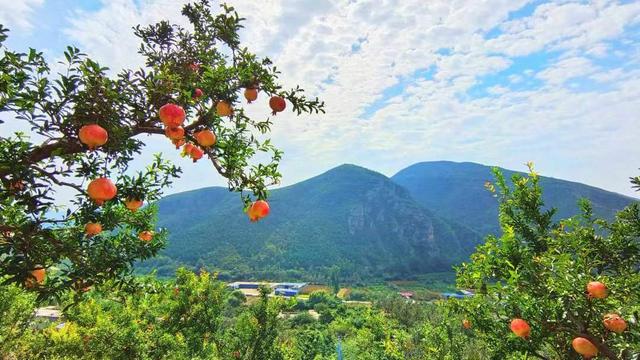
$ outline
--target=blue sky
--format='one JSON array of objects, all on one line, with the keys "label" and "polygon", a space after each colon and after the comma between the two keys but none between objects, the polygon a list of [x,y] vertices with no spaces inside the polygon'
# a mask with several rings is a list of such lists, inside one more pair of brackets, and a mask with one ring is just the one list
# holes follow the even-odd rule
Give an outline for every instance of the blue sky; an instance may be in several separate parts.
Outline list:
[{"label": "blue sky", "polygon": [[[327,104],[327,115],[296,118],[291,114],[277,117],[272,140],[286,152],[282,165],[285,186],[349,161],[390,175],[414,162],[434,160],[471,161],[522,170],[525,162],[534,161],[542,174],[581,182],[630,195],[628,177],[640,173],[640,8],[638,1],[558,1],[492,0],[482,1],[410,0],[364,1],[342,0],[229,0],[247,20],[241,37],[254,52],[272,58],[283,71],[282,81],[287,85],[301,84],[310,94],[320,96]],[[184,24],[179,14],[182,1],[160,0],[67,1],[59,0],[0,0],[0,22],[13,29],[7,44],[11,49],[39,48],[53,61],[59,59],[66,45],[71,43],[112,69],[140,66],[141,60],[134,55],[137,44],[130,27],[166,19]],[[149,148],[137,163],[140,167],[151,159],[151,153],[161,151],[183,166],[186,177],[175,184],[174,192],[224,183],[205,162],[194,165],[181,160],[162,139],[149,141]],[[249,112],[261,117],[266,110],[257,105]],[[210,181],[202,184],[203,175]]]}]

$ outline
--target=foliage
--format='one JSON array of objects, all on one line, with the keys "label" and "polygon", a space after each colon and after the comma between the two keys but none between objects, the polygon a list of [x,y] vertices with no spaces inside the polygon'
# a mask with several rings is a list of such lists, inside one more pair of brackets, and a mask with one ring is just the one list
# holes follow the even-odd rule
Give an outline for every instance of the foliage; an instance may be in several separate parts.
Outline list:
[{"label": "foliage", "polygon": [[[198,274],[180,269],[174,280],[160,281],[152,277],[140,278],[135,289],[120,289],[113,280],[94,288],[77,301],[70,296],[63,298],[59,305],[66,308],[63,320],[39,327],[30,320],[35,296],[13,285],[0,286],[0,296],[9,300],[0,315],[0,334],[7,334],[20,325],[23,331],[15,333],[11,341],[3,343],[1,359],[27,358],[80,359],[239,359],[273,360],[278,359],[335,359],[337,345],[339,341],[347,359],[425,359],[427,354],[442,354],[441,359],[453,359],[448,354],[471,354],[477,343],[459,328],[460,318],[443,304],[412,303],[401,300],[394,305],[405,310],[388,312],[384,307],[348,306],[325,292],[314,293],[312,301],[291,301],[267,296],[266,290],[257,298],[238,305],[228,301],[239,296],[211,274],[204,272]],[[306,311],[312,308],[320,309],[322,317],[318,321]],[[416,321],[406,322],[405,313],[421,313]],[[296,302],[303,302],[302,310]],[[448,331],[441,326],[448,323]]]},{"label": "foliage", "polygon": [[[138,232],[154,230],[155,206],[148,206],[137,212],[127,211],[122,203],[130,198],[153,204],[180,173],[180,169],[157,156],[146,169],[133,173],[128,165],[142,152],[144,145],[143,135],[165,135],[158,114],[159,108],[168,103],[178,104],[186,110],[187,122],[184,128],[187,141],[195,142],[194,132],[205,129],[212,130],[218,139],[215,147],[203,149],[217,172],[227,180],[230,190],[241,192],[248,190],[257,198],[267,198],[267,186],[279,181],[278,163],[282,154],[266,137],[273,120],[255,120],[248,117],[239,101],[240,92],[247,87],[257,87],[267,96],[278,95],[287,99],[297,114],[324,111],[322,102],[305,97],[301,88],[286,90],[276,82],[279,72],[268,58],[260,59],[240,44],[238,32],[243,21],[233,8],[223,5],[219,14],[212,13],[207,0],[184,6],[182,13],[190,22],[192,31],[164,21],[150,26],[135,28],[135,34],[141,41],[138,51],[147,66],[137,70],[124,70],[113,76],[110,71],[72,46],[64,52],[64,71],[56,75],[41,53],[32,48],[25,54],[12,51],[2,45],[9,31],[0,25],[0,113],[4,114],[0,144],[0,271],[5,282],[22,284],[29,280],[30,271],[42,267],[48,270],[45,284],[35,287],[41,297],[60,296],[69,288],[80,289],[116,278],[125,281],[134,261],[151,258],[164,246],[166,231],[158,231],[151,243],[141,242],[137,237]],[[89,199],[85,190],[88,181],[100,177],[110,178],[118,187],[117,197],[101,207]],[[108,132],[108,142],[91,152],[79,140],[79,128],[96,123]],[[89,222],[100,222],[104,231],[95,237],[83,236],[83,226]],[[233,114],[227,117],[216,114],[216,103],[223,100],[233,107]],[[55,192],[70,192],[76,195],[65,210]],[[197,87],[205,95],[197,99],[192,95]],[[271,159],[267,164],[258,163],[258,159]],[[243,194],[245,205],[250,199],[249,194]],[[10,135],[9,130],[28,130]]]},{"label": "foliage", "polygon": [[[494,344],[490,349],[493,359],[527,355],[547,359],[580,357],[571,349],[571,340],[576,337],[584,337],[596,345],[602,356],[611,359],[630,359],[640,354],[640,330],[638,326],[640,305],[640,204],[634,203],[618,213],[612,222],[594,218],[591,204],[586,201],[581,202],[582,215],[557,222],[553,221],[554,209],[544,210],[539,176],[531,168],[528,176],[514,175],[512,189],[499,171],[495,170],[497,194],[500,200],[500,221],[503,231],[501,238],[490,236],[471,258],[471,262],[461,266],[459,270],[459,286],[478,289],[479,294],[466,301],[460,302],[459,306],[484,342]],[[607,331],[603,325],[603,315],[616,312],[626,319],[629,329],[621,334]],[[525,340],[510,334],[509,323],[512,318],[524,318],[532,328],[531,337]],[[609,296],[604,299],[591,298],[585,292],[589,281],[601,281],[609,288]]]}]

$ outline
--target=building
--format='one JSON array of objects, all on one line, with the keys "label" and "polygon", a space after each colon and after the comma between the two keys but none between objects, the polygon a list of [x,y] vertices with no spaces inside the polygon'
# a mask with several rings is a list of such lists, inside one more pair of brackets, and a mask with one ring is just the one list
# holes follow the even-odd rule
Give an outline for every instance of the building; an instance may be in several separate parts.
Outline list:
[{"label": "building", "polygon": [[229,287],[236,290],[240,290],[246,296],[259,296],[258,288],[262,285],[270,287],[273,291],[275,295],[284,296],[288,297],[297,296],[300,292],[308,283],[289,283],[285,282],[281,283],[252,282],[235,282],[227,284]]},{"label": "building", "polygon": [[49,321],[55,321],[59,320],[62,316],[62,312],[57,307],[53,306],[49,306],[47,307],[37,308],[34,312],[34,316],[37,318],[45,319]]},{"label": "building", "polygon": [[297,296],[302,289],[308,284],[306,283],[283,283],[274,283],[270,285],[274,290],[274,294],[277,295],[284,296],[288,297]]},{"label": "building", "polygon": [[261,284],[262,283],[256,282],[232,282],[234,283],[229,283],[228,286],[234,289],[258,289]]},{"label": "building", "polygon": [[474,294],[475,293],[465,290],[461,290],[454,293],[442,293],[441,296],[445,299],[453,298],[460,299],[473,296]]}]

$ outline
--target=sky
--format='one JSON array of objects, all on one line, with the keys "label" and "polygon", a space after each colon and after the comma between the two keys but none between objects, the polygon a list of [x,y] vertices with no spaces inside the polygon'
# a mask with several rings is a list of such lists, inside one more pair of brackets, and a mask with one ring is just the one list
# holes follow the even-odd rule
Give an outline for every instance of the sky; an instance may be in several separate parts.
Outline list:
[{"label": "sky", "polygon": [[[272,134],[273,142],[285,152],[281,165],[284,185],[293,184],[346,162],[360,165],[390,176],[415,162],[439,160],[468,161],[525,171],[525,162],[533,161],[541,174],[579,182],[634,196],[627,179],[640,173],[640,1],[408,0],[228,0],[246,20],[241,39],[252,52],[271,58],[282,72],[281,81],[287,88],[300,84],[310,95],[319,97],[326,102],[326,114],[297,117],[289,112],[276,116]],[[6,45],[14,50],[39,49],[51,61],[59,61],[66,46],[72,44],[112,70],[141,67],[142,60],[136,53],[138,42],[130,28],[136,25],[166,20],[187,25],[179,13],[184,0],[0,0],[0,22],[12,30]],[[161,152],[181,166],[185,172],[170,193],[226,183],[207,161],[194,164],[179,157],[167,139],[149,138],[144,154],[135,162],[138,168],[150,162],[154,152]],[[251,105],[249,115],[262,116],[268,113],[265,100]]]}]

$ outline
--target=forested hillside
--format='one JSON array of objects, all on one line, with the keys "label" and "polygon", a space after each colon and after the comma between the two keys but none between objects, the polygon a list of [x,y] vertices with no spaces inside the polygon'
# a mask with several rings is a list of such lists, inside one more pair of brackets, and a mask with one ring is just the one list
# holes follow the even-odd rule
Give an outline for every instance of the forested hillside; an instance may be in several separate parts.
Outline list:
[{"label": "forested hillside", "polygon": [[159,225],[168,228],[170,234],[168,244],[161,257],[144,263],[142,269],[158,268],[159,275],[171,275],[178,264],[220,271],[223,278],[324,279],[329,272],[339,270],[341,277],[346,281],[386,277],[403,278],[418,274],[446,269],[466,258],[473,250],[481,238],[472,230],[436,216],[413,200],[407,191],[383,175],[357,166],[343,165],[306,181],[274,191],[270,194],[271,214],[258,223],[250,224],[235,196],[222,188],[209,188],[168,196],[159,202]]}]

